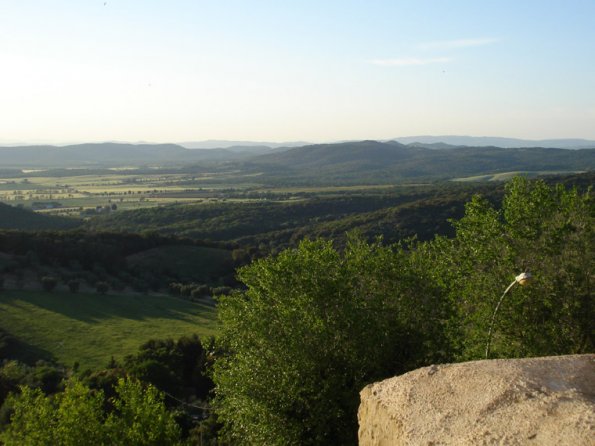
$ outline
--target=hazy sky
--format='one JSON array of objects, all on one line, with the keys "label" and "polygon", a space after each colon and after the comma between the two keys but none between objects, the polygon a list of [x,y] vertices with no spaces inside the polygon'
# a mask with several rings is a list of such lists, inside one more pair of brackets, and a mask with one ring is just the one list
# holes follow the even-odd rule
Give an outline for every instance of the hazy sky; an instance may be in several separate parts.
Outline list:
[{"label": "hazy sky", "polygon": [[117,0],[0,0],[0,142],[64,142],[113,140],[167,142],[212,139],[284,141],[303,140],[381,139],[420,134],[459,134],[531,138],[578,137],[595,139],[595,0],[431,1],[417,0],[357,1],[293,0],[247,1]]}]

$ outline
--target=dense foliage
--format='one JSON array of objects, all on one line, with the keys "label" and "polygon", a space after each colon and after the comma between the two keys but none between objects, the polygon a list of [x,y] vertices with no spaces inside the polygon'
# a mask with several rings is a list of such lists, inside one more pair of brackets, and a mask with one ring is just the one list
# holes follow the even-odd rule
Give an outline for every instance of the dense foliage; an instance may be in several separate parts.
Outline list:
[{"label": "dense foliage", "polygon": [[56,279],[54,286],[70,287],[73,281],[78,282],[78,288],[86,282],[88,288],[95,289],[99,281],[107,283],[108,289],[121,290],[128,286],[137,291],[164,289],[170,282],[194,280],[216,284],[221,280],[233,281],[232,251],[223,244],[165,236],[147,232],[141,234],[76,231],[48,231],[28,232],[11,230],[0,232],[0,272],[10,276],[11,282],[17,282],[19,277],[36,274],[45,289],[43,277],[47,275]]},{"label": "dense foliage", "polygon": [[71,218],[48,216],[2,203],[0,203],[0,229],[38,230],[58,230],[71,229],[80,226],[81,222]]},{"label": "dense foliage", "polygon": [[457,235],[453,239],[439,238],[423,248],[423,253],[435,259],[434,279],[459,312],[457,324],[460,336],[460,354],[463,359],[482,357],[492,314],[503,291],[519,272],[528,271],[535,277],[531,286],[514,288],[507,297],[499,311],[492,346],[493,356],[512,357],[565,354],[592,351],[594,347],[593,330],[594,310],[592,273],[594,264],[593,203],[589,193],[583,194],[557,186],[550,187],[541,181],[532,182],[518,178],[508,184],[502,207],[499,211],[479,196],[467,204],[464,218],[454,223]]},{"label": "dense foliage", "polygon": [[75,379],[68,381],[65,391],[52,397],[45,396],[40,390],[23,387],[19,395],[13,397],[11,422],[5,431],[0,434],[0,438],[6,446],[41,445],[70,445],[81,444],[104,445],[122,444],[139,445],[172,445],[179,443],[180,431],[172,414],[167,411],[163,403],[163,397],[157,389],[150,385],[145,387],[138,381],[127,379],[120,379],[116,387],[116,397],[109,399],[113,409],[107,416],[103,409],[105,403],[103,392],[93,391]]},{"label": "dense foliage", "polygon": [[[203,342],[195,335],[177,339],[151,340],[143,344],[136,354],[127,356],[121,363],[112,359],[105,369],[95,371],[64,368],[40,361],[33,367],[14,360],[5,360],[0,363],[0,440],[7,444],[147,444],[156,445],[176,443],[178,439],[191,437],[196,430],[203,439],[215,437],[209,422],[202,422],[208,414],[207,398],[214,385],[207,375],[208,358],[212,359],[216,352],[213,339]],[[77,419],[86,425],[74,425]],[[5,335],[2,340],[11,342]]]},{"label": "dense foliage", "polygon": [[232,444],[354,444],[356,440],[356,410],[359,403],[358,392],[368,382],[414,368],[427,362],[445,360],[444,323],[449,317],[449,310],[427,280],[424,269],[411,261],[404,250],[366,243],[354,237],[341,254],[328,242],[304,242],[296,249],[284,251],[277,257],[258,261],[240,271],[239,277],[248,287],[248,291],[221,298],[218,312],[223,325],[222,342],[233,353],[217,363],[215,373],[219,415],[227,422],[225,434]]},{"label": "dense foliage", "polygon": [[73,268],[91,269],[95,265],[99,265],[109,271],[115,271],[126,267],[125,261],[127,256],[156,247],[173,245],[214,246],[215,244],[195,240],[181,239],[173,237],[164,237],[157,234],[146,233],[142,235],[136,234],[78,231],[68,232],[46,231],[33,232],[13,231],[0,231],[0,246],[3,253],[32,257],[39,262],[49,264],[56,264]]},{"label": "dense foliage", "polygon": [[513,289],[501,308],[494,331],[493,356],[508,357],[593,352],[592,322],[595,318],[592,298],[593,242],[593,207],[589,195],[518,178],[510,183],[500,211],[478,196],[466,206],[465,216],[455,224],[456,237],[411,244],[407,250],[352,238],[343,252],[334,248],[330,242],[302,242],[298,247],[240,269],[239,276],[248,290],[221,298],[219,315],[223,325],[221,339],[229,354],[217,362],[215,370],[216,410],[224,424],[223,437],[232,444],[356,444],[358,392],[367,383],[434,362],[483,358],[491,316],[501,293],[520,271],[530,270],[536,279],[531,287]]},{"label": "dense foliage", "polygon": [[213,386],[212,382],[205,374],[207,363],[207,350],[213,342],[208,340],[205,347],[197,335],[180,337],[177,341],[171,339],[159,340],[151,340],[141,345],[137,354],[126,357],[123,364],[124,369],[131,375],[145,382],[151,383],[161,390],[180,398],[206,399]]}]

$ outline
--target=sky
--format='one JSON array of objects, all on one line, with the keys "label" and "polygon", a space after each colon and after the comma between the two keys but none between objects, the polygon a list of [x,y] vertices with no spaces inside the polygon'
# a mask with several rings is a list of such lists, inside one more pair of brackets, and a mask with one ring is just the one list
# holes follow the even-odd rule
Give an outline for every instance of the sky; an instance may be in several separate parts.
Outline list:
[{"label": "sky", "polygon": [[0,0],[0,143],[56,143],[115,141],[179,142],[212,139],[264,141],[330,141],[360,139],[384,139],[414,135],[458,135],[514,137],[527,139],[572,138],[595,139],[595,0],[500,0],[496,1],[420,0],[292,0],[203,1],[199,0]]}]

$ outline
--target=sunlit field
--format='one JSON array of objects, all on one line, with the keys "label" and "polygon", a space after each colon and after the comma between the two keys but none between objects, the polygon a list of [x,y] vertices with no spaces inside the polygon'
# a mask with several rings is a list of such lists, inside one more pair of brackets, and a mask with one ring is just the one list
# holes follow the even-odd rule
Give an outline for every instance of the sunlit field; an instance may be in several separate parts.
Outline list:
[{"label": "sunlit field", "polygon": [[2,328],[19,341],[14,355],[24,360],[43,358],[71,366],[77,361],[82,368],[100,368],[106,366],[112,356],[117,359],[136,352],[141,344],[151,339],[177,338],[196,333],[202,337],[216,334],[217,330],[215,309],[212,305],[192,303],[175,297],[131,294],[127,295],[102,295],[90,293],[81,293],[29,291],[5,291],[0,294],[0,313],[2,317]]}]

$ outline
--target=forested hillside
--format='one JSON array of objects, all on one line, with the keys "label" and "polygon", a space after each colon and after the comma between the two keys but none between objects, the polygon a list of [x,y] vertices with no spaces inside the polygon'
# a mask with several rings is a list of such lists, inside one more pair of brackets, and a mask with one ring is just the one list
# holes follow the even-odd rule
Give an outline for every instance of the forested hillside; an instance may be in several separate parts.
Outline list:
[{"label": "forested hillside", "polygon": [[[115,143],[85,144],[61,147],[40,146],[9,148],[0,146],[0,164],[5,168],[59,169],[62,176],[72,175],[71,168],[99,170],[107,168],[147,169],[158,169],[164,172],[209,172],[213,174],[236,173],[228,181],[246,176],[258,175],[259,182],[283,184],[335,185],[342,184],[385,184],[398,181],[449,179],[458,177],[493,173],[526,171],[533,172],[562,172],[587,171],[595,168],[595,148],[573,150],[536,147],[512,148],[488,147],[452,147],[445,151],[415,143],[404,145],[394,141],[354,141],[342,143],[321,144],[271,149],[264,154],[256,149],[237,150],[221,149],[186,149],[178,145],[119,144]],[[15,170],[6,172],[8,178],[15,175]]]},{"label": "forested hillside", "polygon": [[23,209],[0,203],[0,229],[37,230],[48,230],[69,229],[74,228],[80,225],[80,221],[74,219],[61,217],[47,216]]},{"label": "forested hillside", "polygon": [[276,178],[305,179],[316,184],[323,184],[331,182],[363,182],[380,183],[408,179],[444,179],[488,173],[519,171],[582,171],[595,168],[595,149],[572,150],[537,148],[528,148],[506,149],[495,147],[461,147],[448,150],[436,150],[415,146],[407,146],[394,142],[363,141],[344,143],[304,146],[277,153],[259,156],[250,160],[250,168],[263,170],[266,174]]},{"label": "forested hillside", "polygon": [[435,233],[446,234],[450,232],[447,219],[461,217],[464,203],[476,192],[482,190],[495,201],[502,192],[501,184],[490,185],[444,185],[382,191],[336,193],[332,196],[315,193],[304,195],[298,200],[243,203],[222,203],[203,205],[174,205],[151,209],[114,213],[89,220],[85,226],[92,230],[126,231],[131,232],[150,231],[205,240],[233,242],[244,248],[254,247],[265,253],[296,245],[302,238],[331,237],[338,242],[344,241],[346,230],[359,229],[370,239],[380,236],[391,242],[416,235],[422,239],[430,239]]},{"label": "forested hillside", "polygon": [[222,244],[148,234],[144,235],[121,233],[73,231],[69,232],[42,231],[38,232],[0,231],[0,268],[5,287],[37,289],[43,286],[43,278],[52,278],[55,287],[66,289],[76,282],[76,289],[82,288],[94,290],[97,283],[105,283],[109,290],[122,292],[128,289],[138,292],[165,290],[171,282],[194,282],[215,285],[222,285],[227,282],[233,283],[234,268],[231,249]]}]

